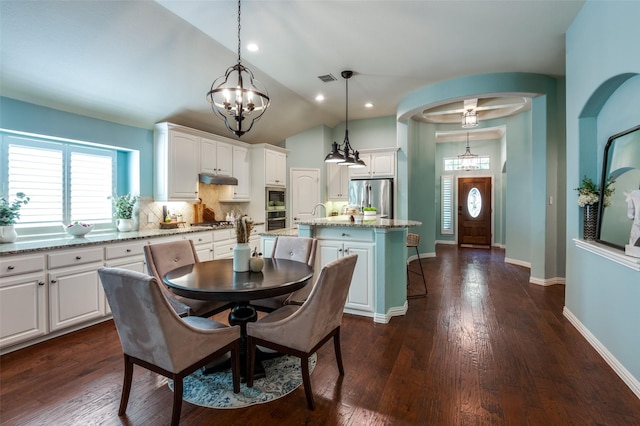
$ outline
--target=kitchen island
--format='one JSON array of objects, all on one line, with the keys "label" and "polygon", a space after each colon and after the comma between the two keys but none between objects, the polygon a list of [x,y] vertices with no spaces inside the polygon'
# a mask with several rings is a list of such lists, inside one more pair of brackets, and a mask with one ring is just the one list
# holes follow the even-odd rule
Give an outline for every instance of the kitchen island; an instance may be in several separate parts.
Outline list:
[{"label": "kitchen island", "polygon": [[318,238],[316,257],[316,269],[318,273],[324,265],[346,254],[358,254],[358,260],[352,281],[346,306],[345,312],[372,317],[375,323],[388,323],[391,317],[405,314],[408,309],[406,287],[406,268],[407,254],[406,241],[408,228],[420,226],[421,222],[409,220],[387,219],[376,218],[371,220],[351,221],[349,216],[335,216],[298,222],[298,236]]}]

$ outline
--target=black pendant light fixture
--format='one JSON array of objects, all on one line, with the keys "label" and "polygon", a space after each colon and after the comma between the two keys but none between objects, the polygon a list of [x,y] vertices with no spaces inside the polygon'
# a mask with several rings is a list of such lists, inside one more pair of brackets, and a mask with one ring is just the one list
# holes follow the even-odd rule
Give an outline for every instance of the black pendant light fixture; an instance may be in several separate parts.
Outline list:
[{"label": "black pendant light fixture", "polygon": [[348,81],[353,75],[353,71],[346,70],[341,72],[341,76],[346,80],[346,90],[345,137],[342,145],[338,145],[338,143],[334,141],[332,144],[332,150],[325,158],[325,162],[332,162],[337,163],[342,166],[346,166],[354,168],[362,168],[366,167],[365,162],[359,158],[359,152],[353,150],[350,144],[348,134]]},{"label": "black pendant light fixture", "polygon": [[471,153],[469,143],[469,132],[467,132],[467,143],[465,153],[457,156],[460,161],[458,166],[458,170],[463,170],[467,171],[479,169],[478,160],[478,155]]},{"label": "black pendant light fixture", "polygon": [[260,119],[270,104],[270,99],[266,90],[254,77],[252,71],[241,64],[241,40],[240,36],[241,24],[241,2],[238,0],[238,49],[237,64],[227,69],[226,73],[214,81],[207,95],[207,100],[211,105],[212,111],[225,122],[226,127],[237,136],[241,136],[251,130],[254,123]]}]

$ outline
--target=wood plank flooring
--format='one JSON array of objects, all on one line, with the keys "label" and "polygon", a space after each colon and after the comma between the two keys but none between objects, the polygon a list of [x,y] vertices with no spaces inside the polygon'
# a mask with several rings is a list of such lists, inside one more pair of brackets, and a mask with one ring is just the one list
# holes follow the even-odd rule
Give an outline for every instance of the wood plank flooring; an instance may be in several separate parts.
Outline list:
[{"label": "wood plank flooring", "polygon": [[[528,283],[529,269],[504,263],[504,251],[437,246],[437,258],[422,259],[430,294],[425,298],[410,299],[407,316],[393,318],[388,325],[376,324],[369,318],[344,315],[342,345],[346,376],[339,377],[331,343],[319,350],[318,364],[311,378],[317,409],[308,411],[302,387],[280,400],[244,409],[218,410],[183,404],[181,424],[186,425],[610,425],[640,425],[640,401],[563,316],[564,286],[542,287]],[[137,367],[126,417],[117,417],[123,366],[121,347],[111,321],[0,357],[0,425],[169,425],[172,397],[164,378]],[[420,291],[422,284],[419,274],[410,273],[410,293]],[[419,270],[417,262],[412,262],[411,270]]]}]

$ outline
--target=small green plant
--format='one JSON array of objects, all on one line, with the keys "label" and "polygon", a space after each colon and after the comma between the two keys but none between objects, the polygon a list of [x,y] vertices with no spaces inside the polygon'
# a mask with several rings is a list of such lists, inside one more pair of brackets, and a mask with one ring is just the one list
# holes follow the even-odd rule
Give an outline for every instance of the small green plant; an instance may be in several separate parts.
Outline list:
[{"label": "small green plant", "polygon": [[364,206],[363,211],[377,211],[377,208],[375,207],[365,207]]},{"label": "small green plant", "polygon": [[[600,188],[595,184],[591,178],[584,176],[579,187],[574,189],[579,192],[578,201],[578,206],[583,207],[586,205],[591,205],[599,202],[600,196]],[[606,186],[604,196],[604,206],[611,206],[611,197],[615,191],[614,185],[616,180],[608,180]]]},{"label": "small green plant", "polygon": [[129,194],[126,195],[116,196],[112,199],[114,200],[115,217],[119,219],[132,219],[133,209],[135,205],[139,198],[138,196],[133,196]]},{"label": "small green plant", "polygon": [[23,193],[22,192],[18,192],[15,199],[11,202],[9,202],[8,198],[4,196],[0,198],[0,226],[6,226],[15,225],[17,221],[20,217],[20,211],[21,207],[29,203],[30,198]]}]

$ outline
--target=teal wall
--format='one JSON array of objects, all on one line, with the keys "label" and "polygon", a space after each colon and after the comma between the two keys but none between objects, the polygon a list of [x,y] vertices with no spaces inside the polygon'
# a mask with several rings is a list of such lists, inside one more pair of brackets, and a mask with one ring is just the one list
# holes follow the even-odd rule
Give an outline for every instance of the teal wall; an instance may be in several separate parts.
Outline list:
[{"label": "teal wall", "polygon": [[577,204],[576,188],[585,173],[598,183],[604,145],[609,136],[640,124],[637,104],[640,94],[640,57],[637,53],[640,40],[637,30],[637,22],[640,15],[640,2],[605,2],[588,0],[566,34],[567,55],[566,64],[566,152],[567,160],[566,205],[566,307],[628,372],[638,383],[640,376],[640,273],[607,259],[576,247],[572,240],[581,236],[581,209]]},{"label": "teal wall", "polygon": [[93,143],[122,149],[117,156],[118,166],[118,183],[117,193],[122,194],[129,192],[151,197],[153,193],[153,130],[132,127],[48,108],[27,103],[4,97],[0,97],[0,128],[9,130]]}]

